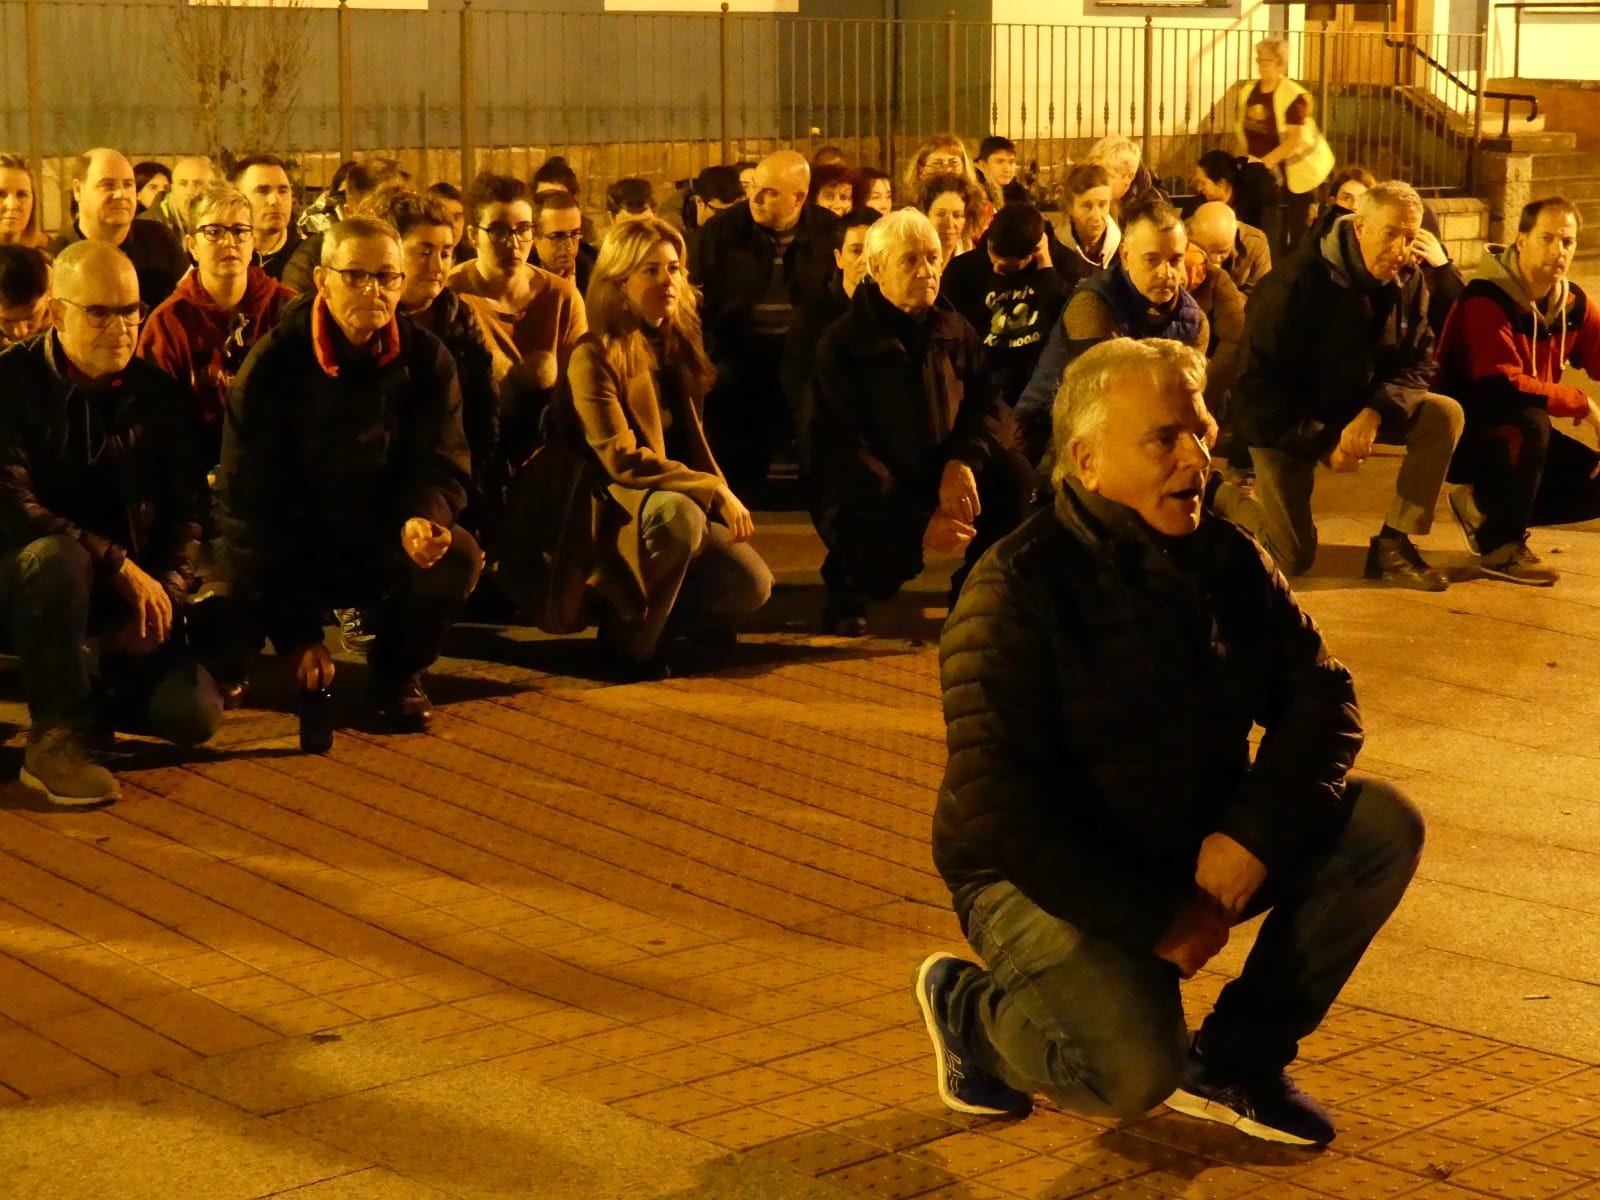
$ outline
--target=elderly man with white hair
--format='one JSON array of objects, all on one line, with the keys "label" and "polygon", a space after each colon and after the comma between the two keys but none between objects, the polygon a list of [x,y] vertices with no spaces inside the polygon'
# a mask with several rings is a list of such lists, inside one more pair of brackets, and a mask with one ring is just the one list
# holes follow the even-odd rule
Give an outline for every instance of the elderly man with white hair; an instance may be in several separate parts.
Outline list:
[{"label": "elderly man with white hair", "polygon": [[814,464],[813,516],[828,553],[821,572],[829,593],[823,620],[825,631],[846,637],[864,634],[868,604],[886,600],[923,569],[925,553],[949,556],[965,551],[966,563],[951,580],[952,598],[978,556],[1019,521],[1030,491],[1029,465],[1015,451],[977,334],[948,304],[938,303],[942,255],[938,234],[923,213],[907,208],[880,219],[868,230],[865,251],[870,277],[856,288],[848,312],[824,334],[817,347],[808,461]]},{"label": "elderly man with white hair", "polygon": [[830,284],[834,269],[833,250],[837,242],[837,217],[807,200],[811,169],[802,154],[787,150],[769,155],[756,166],[749,199],[718,214],[704,228],[690,267],[693,282],[701,289],[705,348],[717,369],[718,379],[706,401],[706,428],[711,448],[736,495],[755,497],[766,479],[774,453],[782,449],[794,431],[780,380],[784,343],[799,312]]},{"label": "elderly man with white hair", "polygon": [[[938,1090],[949,1108],[967,1114],[1025,1117],[1036,1094],[1086,1115],[1133,1118],[1160,1104],[1279,1143],[1325,1146],[1336,1134],[1327,1113],[1287,1076],[1300,1040],[1316,1029],[1406,889],[1420,855],[1424,828],[1415,808],[1390,784],[1349,776],[1363,737],[1352,680],[1255,542],[1202,505],[1213,424],[1203,402],[1204,358],[1174,340],[1114,340],[1089,349],[1067,370],[1054,408],[1056,500],[994,546],[973,571],[942,633],[940,660],[949,757],[933,825],[933,852],[968,940],[985,965],[940,952],[923,962],[914,990],[935,1050]],[[1267,912],[1247,962],[1191,1039],[1179,987],[1224,947],[1233,926]],[[1252,762],[1249,740],[1254,723],[1266,730]]]},{"label": "elderly man with white hair", "polygon": [[1433,392],[1435,334],[1429,324],[1427,283],[1413,260],[1424,208],[1414,188],[1390,181],[1365,192],[1354,215],[1338,220],[1319,243],[1310,244],[1273,270],[1259,285],[1248,308],[1239,379],[1230,411],[1230,427],[1248,447],[1256,476],[1254,498],[1225,482],[1214,496],[1218,512],[1255,533],[1286,575],[1309,571],[1318,550],[1311,501],[1318,461],[1335,471],[1354,472],[1372,455],[1377,441],[1405,444],[1407,451],[1382,528],[1371,540],[1364,572],[1368,578],[1418,590],[1443,591],[1449,586],[1444,572],[1428,565],[1410,539],[1428,531],[1464,421],[1456,400]]}]

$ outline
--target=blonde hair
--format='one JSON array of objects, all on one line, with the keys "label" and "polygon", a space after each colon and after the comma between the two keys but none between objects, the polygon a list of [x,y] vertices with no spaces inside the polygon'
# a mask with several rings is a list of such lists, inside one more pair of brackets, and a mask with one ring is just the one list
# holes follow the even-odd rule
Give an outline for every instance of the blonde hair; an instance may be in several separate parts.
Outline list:
[{"label": "blonde hair", "polygon": [[904,179],[904,194],[914,197],[920,194],[923,181],[922,176],[927,159],[939,151],[948,151],[958,154],[962,164],[959,173],[975,185],[979,187],[977,172],[964,141],[955,133],[943,133],[935,135],[921,145],[908,165]]},{"label": "blonde hair", "polygon": [[237,208],[243,208],[248,216],[252,211],[250,200],[239,190],[231,184],[220,181],[211,181],[201,186],[190,203],[188,211],[182,215],[191,234],[203,223],[202,216],[227,212]]},{"label": "blonde hair", "polygon": [[1126,135],[1108,135],[1098,140],[1091,148],[1083,161],[1110,167],[1131,159],[1132,169],[1136,170],[1142,162],[1142,152],[1138,143]]},{"label": "blonde hair", "polygon": [[1288,63],[1288,52],[1285,42],[1276,38],[1267,38],[1256,43],[1254,51],[1257,56],[1264,54],[1279,63],[1287,73]]},{"label": "blonde hair", "polygon": [[642,321],[623,293],[626,281],[655,248],[664,242],[673,248],[682,264],[686,246],[680,232],[658,217],[649,217],[612,225],[603,236],[585,299],[589,328],[600,338],[611,366],[624,377],[659,367],[676,369],[692,402],[699,405],[715,380],[715,370],[704,352],[697,293],[684,277],[676,310],[669,320],[662,343],[663,361],[657,362],[655,352],[646,337]]},{"label": "blonde hair", "polygon": [[27,159],[23,156],[0,152],[0,169],[22,170],[28,176],[32,199],[29,218],[25,225],[18,244],[42,249],[47,241],[40,229],[40,191],[37,180]]}]

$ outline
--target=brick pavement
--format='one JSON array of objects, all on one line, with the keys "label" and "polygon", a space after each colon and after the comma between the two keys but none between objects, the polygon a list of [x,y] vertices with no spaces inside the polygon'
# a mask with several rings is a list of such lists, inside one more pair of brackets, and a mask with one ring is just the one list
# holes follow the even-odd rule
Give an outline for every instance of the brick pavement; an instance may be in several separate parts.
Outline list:
[{"label": "brick pavement", "polygon": [[[863,1195],[886,1197],[1347,1198],[1600,1198],[1600,1066],[1365,1008],[1342,1006],[1305,1046],[1299,1079],[1334,1108],[1341,1137],[1322,1155],[1271,1147],[1165,1112],[1120,1128],[1046,1109],[1019,1125],[955,1118],[933,1097],[929,1050],[907,988],[915,962],[933,947],[962,945],[926,849],[929,811],[944,757],[932,636],[913,603],[901,633],[855,645],[789,631],[755,636],[722,673],[619,688],[566,674],[582,653],[571,644],[462,636],[496,658],[452,661],[434,736],[381,739],[346,730],[327,760],[299,756],[287,714],[250,710],[230,720],[217,751],[184,758],[151,749],[126,772],[123,803],[91,815],[37,811],[14,783],[0,792],[0,1180],[0,1195],[158,1195],[216,1140],[240,1175],[201,1173],[195,1197],[558,1195],[555,1183],[510,1190],[485,1144],[468,1167],[391,1141],[351,1150],[315,1113],[431,1071],[493,1069],[492,1080],[528,1079],[710,1144],[728,1164],[771,1162]],[[173,1118],[115,1148],[122,1187],[93,1182],[106,1145],[72,1134],[97,1110],[120,1112],[132,1095],[151,1112],[200,1112],[188,1141],[162,1140]],[[385,1047],[383,1072],[316,1079],[282,1064],[334,1042]],[[808,535],[779,529],[766,535],[782,579],[803,577]],[[1200,1014],[1225,977],[1209,972],[1184,989],[1191,1016]],[[207,1083],[213,1064],[246,1063],[245,1085]],[[134,1179],[169,1180],[148,1194]]]}]

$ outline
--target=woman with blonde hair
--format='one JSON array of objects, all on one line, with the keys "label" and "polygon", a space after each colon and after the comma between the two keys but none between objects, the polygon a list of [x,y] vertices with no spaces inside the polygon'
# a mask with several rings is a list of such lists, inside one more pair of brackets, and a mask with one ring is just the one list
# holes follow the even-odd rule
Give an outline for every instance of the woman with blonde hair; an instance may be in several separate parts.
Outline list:
[{"label": "woman with blonde hair", "polygon": [[568,369],[566,402],[558,406],[557,421],[571,423],[606,480],[611,509],[590,583],[603,608],[598,641],[612,668],[629,679],[658,678],[667,673],[659,648],[670,623],[689,636],[708,635],[726,643],[734,620],[760,608],[770,596],[772,573],[749,544],[754,528],[750,512],[729,487],[708,446],[702,423],[702,404],[716,374],[703,348],[697,298],[685,274],[682,235],[659,218],[646,217],[611,227],[602,242],[586,298],[590,330],[575,346]]},{"label": "woman with blonde hair", "polygon": [[0,153],[0,244],[17,244],[42,250],[48,241],[39,228],[38,191],[27,158],[7,153]]}]

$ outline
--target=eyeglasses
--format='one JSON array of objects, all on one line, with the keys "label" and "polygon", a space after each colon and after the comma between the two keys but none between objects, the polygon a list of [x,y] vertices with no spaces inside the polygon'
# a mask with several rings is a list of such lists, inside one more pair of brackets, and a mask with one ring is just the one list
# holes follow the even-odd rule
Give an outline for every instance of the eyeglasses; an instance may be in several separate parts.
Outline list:
[{"label": "eyeglasses", "polygon": [[581,237],[581,232],[559,232],[539,235],[542,239],[550,242],[558,246],[563,246],[577,242]]},{"label": "eyeglasses", "polygon": [[397,290],[403,286],[406,276],[404,272],[388,270],[373,272],[351,268],[328,268],[332,273],[338,275],[346,286],[355,291],[364,291],[374,283],[382,291],[388,292]]},{"label": "eyeglasses", "polygon": [[963,168],[963,162],[959,157],[953,156],[931,156],[924,161],[924,170],[930,172],[960,172]]},{"label": "eyeglasses", "polygon": [[58,296],[57,300],[82,312],[91,327],[101,330],[109,329],[116,322],[136,327],[143,323],[150,311],[149,306],[143,303],[121,306],[93,305],[83,305]]},{"label": "eyeglasses", "polygon": [[530,243],[535,237],[535,227],[530,223],[523,223],[514,227],[501,223],[486,226],[475,226],[487,235],[492,241],[499,244],[522,243]]},{"label": "eyeglasses", "polygon": [[197,227],[196,233],[208,243],[216,244],[228,240],[235,244],[240,244],[253,239],[253,226],[237,225],[208,224]]}]

